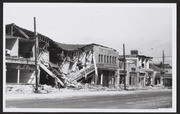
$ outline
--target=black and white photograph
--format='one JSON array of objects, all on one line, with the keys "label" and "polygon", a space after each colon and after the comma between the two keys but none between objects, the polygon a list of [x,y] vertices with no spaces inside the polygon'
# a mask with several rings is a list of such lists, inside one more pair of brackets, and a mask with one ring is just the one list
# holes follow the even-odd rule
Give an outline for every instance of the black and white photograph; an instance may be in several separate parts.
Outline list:
[{"label": "black and white photograph", "polygon": [[176,82],[177,78],[176,73],[176,60],[177,14],[177,3],[20,3],[3,3],[3,112],[176,112],[177,87]]}]

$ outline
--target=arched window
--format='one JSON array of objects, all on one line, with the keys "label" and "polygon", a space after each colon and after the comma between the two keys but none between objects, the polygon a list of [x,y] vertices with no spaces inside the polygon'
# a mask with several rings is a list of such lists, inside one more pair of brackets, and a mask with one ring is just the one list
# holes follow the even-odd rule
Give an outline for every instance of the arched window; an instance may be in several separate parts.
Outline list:
[{"label": "arched window", "polygon": [[98,62],[100,62],[100,59],[101,55],[99,53]]},{"label": "arched window", "polygon": [[103,55],[101,55],[101,63],[103,63]]},{"label": "arched window", "polygon": [[116,63],[116,56],[115,58],[115,65]]},{"label": "arched window", "polygon": [[110,64],[111,62],[111,55],[110,57]]},{"label": "arched window", "polygon": [[114,65],[114,55],[112,58],[112,62]]}]

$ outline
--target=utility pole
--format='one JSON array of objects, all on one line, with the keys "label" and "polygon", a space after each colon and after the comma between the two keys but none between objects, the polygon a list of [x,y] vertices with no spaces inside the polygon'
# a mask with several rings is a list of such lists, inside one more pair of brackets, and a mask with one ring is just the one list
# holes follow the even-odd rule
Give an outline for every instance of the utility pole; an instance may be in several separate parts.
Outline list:
[{"label": "utility pole", "polygon": [[165,81],[164,78],[165,73],[164,68],[164,62],[165,58],[164,51],[163,49],[162,56],[162,60],[163,58],[162,62],[163,74],[163,78],[164,82],[163,80],[163,86]]},{"label": "utility pole", "polygon": [[34,32],[35,46],[35,76],[36,80],[35,85],[36,85],[35,90],[36,94],[38,91],[38,58],[37,60],[39,46],[38,45],[38,39],[36,31],[36,19],[34,16]]},{"label": "utility pole", "polygon": [[124,90],[126,90],[126,64],[125,51],[125,44],[123,44],[123,53],[124,65]]}]

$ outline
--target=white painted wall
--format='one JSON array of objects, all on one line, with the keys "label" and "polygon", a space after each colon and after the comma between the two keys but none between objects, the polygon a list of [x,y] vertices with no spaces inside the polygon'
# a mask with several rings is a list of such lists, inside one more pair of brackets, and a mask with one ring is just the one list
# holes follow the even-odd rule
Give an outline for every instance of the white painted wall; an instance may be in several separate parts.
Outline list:
[{"label": "white painted wall", "polygon": [[19,44],[19,40],[16,38],[12,38],[14,39],[6,39],[6,49],[7,49],[11,50],[10,55],[11,56],[17,56],[18,58],[18,54],[19,48],[18,49]]}]

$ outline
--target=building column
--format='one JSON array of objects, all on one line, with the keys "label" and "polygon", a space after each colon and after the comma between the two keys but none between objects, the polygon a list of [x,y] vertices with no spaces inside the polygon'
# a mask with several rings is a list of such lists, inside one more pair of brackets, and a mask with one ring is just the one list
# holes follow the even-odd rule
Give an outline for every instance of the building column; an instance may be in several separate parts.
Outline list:
[{"label": "building column", "polygon": [[126,87],[130,86],[129,85],[130,76],[129,69],[129,64],[126,64],[126,68],[127,72],[126,74],[128,75],[125,76],[126,80]]},{"label": "building column", "polygon": [[161,74],[160,79],[160,84],[163,85],[163,78]]},{"label": "building column", "polygon": [[101,84],[103,84],[103,72],[101,75]]},{"label": "building column", "polygon": [[117,75],[115,76],[116,80],[116,88],[119,89],[119,81],[120,79],[119,68],[117,70]]},{"label": "building column", "polygon": [[95,85],[97,85],[98,72],[98,69],[96,65],[95,52],[93,52],[93,59],[95,71]]},{"label": "building column", "polygon": [[40,69],[38,64],[38,68],[37,71],[38,69],[38,74],[37,78],[38,82],[37,80],[39,86],[40,82]]},{"label": "building column", "polygon": [[138,86],[139,82],[139,72],[137,72],[137,77],[136,82],[136,86]]},{"label": "building column", "polygon": [[156,72],[154,70],[152,80],[152,85],[155,85],[155,76]]},{"label": "building column", "polygon": [[143,87],[145,87],[146,83],[146,74],[145,74],[143,82]]},{"label": "building column", "polygon": [[19,85],[20,79],[20,69],[18,69],[17,76],[17,82]]}]

